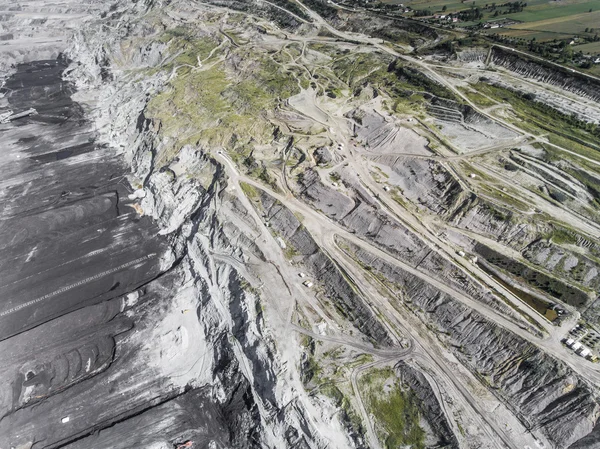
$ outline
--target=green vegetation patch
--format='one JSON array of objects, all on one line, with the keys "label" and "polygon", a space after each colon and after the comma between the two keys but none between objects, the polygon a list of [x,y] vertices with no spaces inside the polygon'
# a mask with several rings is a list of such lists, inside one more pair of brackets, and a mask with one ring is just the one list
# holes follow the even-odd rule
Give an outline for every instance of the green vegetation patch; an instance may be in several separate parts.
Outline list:
[{"label": "green vegetation patch", "polygon": [[420,425],[420,412],[417,399],[410,389],[404,387],[399,381],[390,367],[382,369],[374,369],[362,376],[359,383],[360,389],[368,405],[369,410],[374,416],[380,429],[386,449],[395,449],[401,447],[409,447],[415,449],[425,449],[425,432]]},{"label": "green vegetation patch", "polygon": [[347,53],[342,52],[342,55],[334,59],[331,67],[336,76],[346,84],[351,87],[356,87],[364,81],[376,82],[379,79],[386,78],[387,69],[392,60],[385,55],[373,52],[352,52],[348,51]]},{"label": "green vegetation patch", "polygon": [[571,231],[561,227],[556,227],[558,228],[554,229],[550,237],[553,243],[560,245],[563,244],[577,244],[577,235]]},{"label": "green vegetation patch", "polygon": [[600,152],[592,147],[600,147],[600,125],[584,122],[573,116],[566,114],[540,102],[535,101],[535,96],[527,94],[523,95],[517,92],[483,82],[479,82],[473,86],[478,92],[496,100],[500,102],[506,102],[510,104],[518,120],[512,120],[516,125],[530,132],[540,134],[547,134],[550,142],[589,157],[600,160]]},{"label": "green vegetation patch", "polygon": [[259,194],[258,192],[253,186],[249,184],[244,182],[240,182],[240,186],[244,194],[250,199],[255,200],[259,199]]},{"label": "green vegetation patch", "polygon": [[[470,0],[466,1],[448,0],[404,0],[403,4],[411,7],[415,10],[414,15],[430,21],[433,14],[450,14],[460,19],[456,26],[465,27],[481,26],[483,23],[508,20],[512,22],[503,27],[492,31],[506,32],[512,28],[522,28],[530,30],[548,31],[556,35],[557,31],[571,36],[583,32],[586,27],[593,26],[599,23],[600,6],[597,0],[563,0],[559,2],[544,0],[512,1],[506,2],[489,2],[489,0]],[[384,3],[391,3],[395,0],[383,0]],[[444,23],[442,19],[433,21]]]},{"label": "green vegetation patch", "polygon": [[471,101],[476,105],[480,107],[487,107],[492,106],[498,104],[497,102],[487,96],[475,91],[466,88],[458,87],[465,95]]},{"label": "green vegetation patch", "polygon": [[600,39],[599,41],[587,43],[582,45],[578,45],[573,48],[576,51],[580,51],[584,53],[596,54],[600,54]]},{"label": "green vegetation patch", "polygon": [[553,5],[544,4],[529,6],[524,9],[524,11],[510,15],[510,18],[516,20],[527,23],[513,27],[518,28],[524,27],[554,31],[560,31],[568,33],[579,33],[585,28],[579,28],[587,24],[596,25],[599,23],[596,13],[600,10],[600,6],[596,0],[584,0],[580,1],[561,2]]},{"label": "green vegetation patch", "polygon": [[[229,149],[241,147],[250,143],[267,143],[273,139],[273,128],[266,118],[266,112],[275,108],[278,102],[299,92],[297,82],[280,68],[266,53],[252,49],[247,46],[232,50],[244,61],[237,67],[231,67],[225,62],[216,60],[199,65],[198,60],[206,57],[217,45],[209,39],[195,39],[179,35],[185,31],[172,30],[170,35],[175,34],[175,41],[170,48],[179,56],[164,69],[175,70],[165,90],[150,101],[146,112],[147,116],[160,121],[162,134],[172,138],[172,147],[159,155],[159,162],[168,162],[182,145],[203,143],[214,146],[222,145]],[[252,150],[247,148],[244,157]]]},{"label": "green vegetation patch", "polygon": [[186,64],[193,66],[197,66],[199,60],[203,60],[209,57],[210,53],[219,45],[219,42],[209,36],[198,37],[194,37],[190,29],[180,26],[166,31],[158,40],[169,44],[168,50],[170,54],[176,57],[164,67],[169,70],[179,65]]}]

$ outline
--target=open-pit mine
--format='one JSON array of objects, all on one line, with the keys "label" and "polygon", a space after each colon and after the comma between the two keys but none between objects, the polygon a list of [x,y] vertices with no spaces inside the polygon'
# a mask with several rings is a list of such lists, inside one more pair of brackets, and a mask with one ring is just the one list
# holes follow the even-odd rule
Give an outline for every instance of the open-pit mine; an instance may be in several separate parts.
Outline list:
[{"label": "open-pit mine", "polygon": [[591,449],[600,447],[600,91],[600,78],[463,30],[389,15],[363,2],[315,0],[149,0],[101,2],[0,0],[0,449],[348,448]]}]

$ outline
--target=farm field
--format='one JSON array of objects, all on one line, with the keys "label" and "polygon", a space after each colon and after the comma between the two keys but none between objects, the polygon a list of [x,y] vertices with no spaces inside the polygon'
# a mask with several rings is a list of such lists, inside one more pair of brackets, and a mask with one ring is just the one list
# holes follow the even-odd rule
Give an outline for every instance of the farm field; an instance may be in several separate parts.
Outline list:
[{"label": "farm field", "polygon": [[528,40],[534,39],[539,42],[544,42],[556,39],[566,39],[572,37],[573,33],[563,33],[547,31],[542,31],[522,29],[515,29],[507,27],[505,28],[499,28],[490,30],[487,32],[489,35],[496,34],[513,38],[520,38]]},{"label": "farm field", "polygon": [[[600,0],[565,0],[559,1],[537,0],[527,1],[523,11],[508,14],[508,8],[501,6],[503,2],[496,2],[496,9],[490,6],[494,3],[487,0],[479,0],[464,2],[453,0],[406,0],[403,4],[417,10],[429,10],[434,14],[444,12],[448,14],[468,10],[474,7],[480,9],[483,15],[479,23],[504,19],[514,20],[520,23],[493,30],[493,32],[510,36],[530,39],[534,38],[539,41],[558,39],[563,39],[584,33],[586,28],[600,28]],[[394,0],[384,0],[384,3],[393,4],[401,2]]]},{"label": "farm field", "polygon": [[578,45],[574,47],[575,52],[576,51],[581,51],[584,53],[596,54],[600,54],[600,41],[596,42],[593,42],[581,45]]},{"label": "farm field", "polygon": [[[573,34],[583,33],[586,28],[592,28],[600,26],[600,7],[597,11],[575,13],[575,8],[561,8],[557,7],[555,10],[538,12],[540,16],[552,16],[545,19],[532,20],[528,20],[522,23],[510,26],[510,28]],[[527,13],[512,14],[510,17],[518,20],[533,19],[538,13]],[[587,8],[588,5],[573,5],[576,6],[584,6]],[[557,15],[563,11],[564,15]]]}]

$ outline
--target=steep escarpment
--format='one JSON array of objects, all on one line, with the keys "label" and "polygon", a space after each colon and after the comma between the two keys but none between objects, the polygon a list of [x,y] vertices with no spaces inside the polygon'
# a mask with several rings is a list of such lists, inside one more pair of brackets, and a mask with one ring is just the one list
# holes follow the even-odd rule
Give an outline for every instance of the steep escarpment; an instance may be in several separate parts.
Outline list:
[{"label": "steep escarpment", "polygon": [[286,245],[290,245],[292,249],[291,254],[292,258],[297,255],[300,263],[313,278],[317,279],[324,290],[324,295],[333,300],[336,308],[366,335],[379,345],[390,345],[392,340],[383,325],[377,319],[354,288],[344,276],[342,269],[333,262],[316,243],[313,238],[300,222],[296,216],[279,202],[262,190],[259,195],[262,210],[271,227],[275,233],[283,238]]},{"label": "steep escarpment", "polygon": [[[162,354],[177,353],[177,344],[170,348],[169,344],[184,342],[193,368],[189,374],[182,365],[182,376],[196,387],[211,390],[224,431],[239,426],[230,436],[221,436],[224,445],[235,447],[316,447],[324,444],[315,428],[326,416],[307,423],[305,415],[317,415],[302,391],[299,395],[299,354],[289,349],[295,342],[281,336],[283,310],[294,304],[281,303],[278,310],[263,311],[266,301],[273,301],[277,291],[260,292],[260,286],[277,275],[276,267],[264,263],[266,257],[256,244],[257,224],[246,206],[238,200],[232,202],[223,166],[210,155],[210,150],[196,141],[178,140],[166,130],[166,118],[156,116],[156,109],[149,103],[156,94],[167,87],[169,72],[158,70],[146,74],[141,81],[124,73],[156,67],[168,51],[162,45],[135,47],[124,50],[123,41],[132,42],[127,32],[119,36],[109,33],[96,35],[91,30],[76,39],[70,54],[75,63],[69,75],[80,83],[82,98],[98,106],[96,120],[101,130],[101,137],[113,148],[120,148],[131,167],[132,203],[137,214],[153,216],[170,245],[170,259],[175,266],[179,285],[186,290],[187,303],[175,303],[178,311],[189,323],[173,332],[158,333],[159,341],[149,342]],[[146,29],[135,17],[125,14],[111,19],[112,23],[128,28],[133,35]],[[349,298],[357,297],[338,272],[329,290],[332,295],[342,289]],[[318,251],[312,261],[315,270],[336,272],[331,262]],[[339,448],[352,446],[334,420],[328,424],[334,429]],[[226,414],[229,405],[241,397],[246,401],[239,414]],[[98,61],[110,69],[110,76],[100,76]],[[160,410],[152,408],[148,419],[154,419]],[[106,442],[115,436],[111,431],[104,431]],[[163,300],[168,303],[170,294],[164,290]],[[348,307],[351,312],[361,304],[353,303]]]},{"label": "steep escarpment", "polygon": [[395,366],[397,373],[404,383],[408,385],[411,390],[418,399],[419,407],[427,421],[439,439],[439,444],[443,447],[452,448],[456,448],[460,447],[456,437],[451,428],[442,409],[442,406],[436,397],[433,389],[422,372],[405,362],[401,362]]},{"label": "steep escarpment", "polygon": [[549,225],[543,222],[529,219],[519,210],[490,202],[471,193],[456,210],[451,219],[454,224],[461,228],[494,238],[510,247],[521,247],[536,239],[540,235],[547,232]]},{"label": "steep escarpment", "polygon": [[496,65],[504,67],[522,76],[558,86],[573,93],[593,100],[597,102],[600,101],[600,85],[598,81],[591,77],[579,74],[569,73],[567,69],[538,60],[534,60],[522,54],[517,54],[506,49],[495,46],[492,47],[491,62]]},{"label": "steep escarpment", "polygon": [[[588,292],[599,285],[593,177],[576,158],[575,147],[567,151],[521,132],[508,105],[499,104],[488,82],[488,95],[475,76],[402,57],[372,35],[416,46],[441,35],[403,24],[381,30],[393,21],[354,13],[324,0],[291,1],[186,0],[126,2],[118,0],[73,37],[66,73],[46,61],[15,69],[22,79],[9,80],[2,108],[38,100],[38,114],[0,126],[9,143],[0,160],[9,177],[0,193],[9,202],[0,215],[0,288],[8,299],[0,312],[0,352],[8,362],[0,368],[0,447],[35,447],[222,447],[331,448],[394,446],[506,447],[566,447],[593,439],[600,410],[592,382],[600,380],[595,366],[562,343],[582,312],[583,344],[599,342],[585,321],[590,316]],[[522,298],[510,288],[516,278],[530,287]],[[558,306],[535,286],[552,294],[567,290]],[[59,77],[44,89],[47,72]],[[575,203],[582,215],[569,215]]]},{"label": "steep escarpment", "polygon": [[405,301],[420,315],[424,322],[437,328],[439,336],[460,360],[511,407],[529,429],[540,428],[549,440],[558,447],[568,447],[592,432],[599,412],[597,400],[590,386],[563,364],[513,333],[502,329],[481,315],[461,304],[451,297],[400,269],[392,266],[356,246],[346,242],[357,258],[369,263],[375,273],[383,276],[389,284],[400,290]]},{"label": "steep escarpment", "polygon": [[360,182],[349,170],[345,169],[341,175],[346,188],[344,193],[325,184],[315,172],[305,171],[299,182],[301,195],[315,208],[322,211],[351,232],[414,268],[430,273],[433,277],[442,280],[462,292],[483,303],[502,311],[525,328],[535,331],[505,304],[498,301],[493,295],[474,279],[436,251],[412,230],[384,210],[373,200]]}]

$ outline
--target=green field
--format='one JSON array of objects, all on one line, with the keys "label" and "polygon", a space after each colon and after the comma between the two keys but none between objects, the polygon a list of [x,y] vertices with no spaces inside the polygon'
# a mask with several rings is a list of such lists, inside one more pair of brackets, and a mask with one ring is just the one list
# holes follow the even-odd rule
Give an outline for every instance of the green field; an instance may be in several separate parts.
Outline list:
[{"label": "green field", "polygon": [[563,33],[542,31],[505,28],[499,28],[497,29],[489,30],[487,35],[496,34],[513,38],[521,38],[526,40],[530,40],[534,39],[539,42],[543,42],[550,41],[554,39],[562,40],[563,39],[568,39],[573,37],[573,33]]},{"label": "green field", "polygon": [[[527,2],[528,5],[523,12],[511,14],[507,17],[523,22],[533,23],[534,22],[543,22],[552,19],[568,19],[572,16],[583,14],[590,14],[588,10],[592,9],[592,14],[595,12],[600,12],[600,0],[569,0],[571,1],[550,2],[546,1],[535,4],[535,2]],[[600,23],[595,22],[595,26],[600,26]]]},{"label": "green field", "polygon": [[[454,0],[404,0],[403,4],[417,10],[429,10],[433,14],[438,14],[444,11],[446,14],[469,10],[473,8],[480,8],[483,16],[479,23],[504,19],[516,20],[520,23],[493,30],[489,32],[515,37],[530,39],[534,38],[538,41],[546,41],[556,39],[564,39],[583,34],[586,28],[593,28],[600,32],[600,0],[561,0],[557,1],[541,0],[530,0],[521,12],[509,13],[507,7],[501,6],[503,2],[495,2],[497,8],[493,9],[489,8],[494,2],[487,0],[478,0],[461,2]],[[401,2],[394,0],[385,0],[382,2],[392,4]],[[461,24],[467,26],[476,24],[470,22]]]},{"label": "green field", "polygon": [[[579,12],[574,8],[557,8],[551,11],[540,11],[539,16],[548,17],[543,20],[541,17],[536,20],[531,20],[539,13],[522,13],[516,14],[510,17],[517,19],[521,17],[525,22],[515,25],[509,27],[513,29],[523,29],[558,33],[575,34],[582,34],[588,28],[600,27],[600,9],[592,12],[587,12],[589,8],[589,4],[584,5],[572,5],[575,6],[585,6],[587,9],[583,12]],[[562,12],[565,15],[557,15]]]},{"label": "green field", "polygon": [[600,54],[600,41],[596,42],[594,42],[573,47],[575,51],[581,51],[584,53],[596,54]]}]

